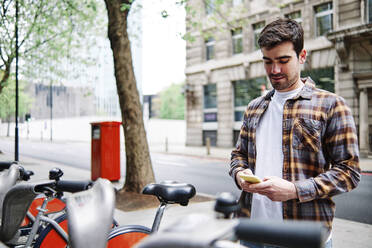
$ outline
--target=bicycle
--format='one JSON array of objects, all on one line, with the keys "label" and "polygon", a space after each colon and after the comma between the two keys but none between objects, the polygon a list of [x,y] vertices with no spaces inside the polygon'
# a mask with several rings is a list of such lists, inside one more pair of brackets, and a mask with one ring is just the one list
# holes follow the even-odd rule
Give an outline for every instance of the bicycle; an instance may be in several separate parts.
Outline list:
[{"label": "bicycle", "polygon": [[[92,188],[78,193],[73,194],[67,198],[67,214],[69,218],[68,226],[70,243],[69,243],[72,248],[89,248],[93,247],[98,248],[102,248],[106,247],[107,239],[109,233],[112,227],[113,214],[115,203],[115,197],[114,190],[111,184],[108,180],[99,178],[94,184]],[[94,219],[87,215],[88,212],[96,217]],[[96,234],[94,235],[90,235],[89,239],[87,238],[89,234]]]},{"label": "bicycle", "polygon": [[194,186],[190,184],[174,182],[175,181],[165,181],[167,182],[148,184],[143,190],[142,194],[152,195],[156,196],[159,200],[160,204],[156,212],[154,220],[151,229],[145,226],[139,225],[130,225],[120,226],[112,230],[108,238],[107,247],[110,248],[123,248],[132,247],[146,237],[153,233],[157,232],[159,228],[164,212],[168,204],[179,204],[183,206],[187,206],[191,198],[195,195],[196,191]]},{"label": "bicycle", "polygon": [[[91,181],[72,181],[60,180],[59,179],[51,182],[39,183],[18,184],[12,187],[6,194],[4,199],[0,232],[0,240],[9,246],[14,247],[29,247],[32,245],[35,247],[49,247],[53,243],[53,247],[57,244],[61,245],[65,247],[68,241],[66,232],[67,228],[67,220],[66,215],[61,210],[59,218],[54,219],[48,216],[48,212],[46,208],[49,201],[56,198],[61,199],[64,192],[68,192],[73,193],[88,189],[91,185]],[[32,221],[31,227],[20,227],[23,221],[31,204],[36,196],[41,194],[45,195],[42,205],[38,208],[38,212],[36,216]],[[61,239],[63,244],[59,244]],[[46,222],[46,225],[41,224]],[[51,174],[53,175],[53,170]]]},{"label": "bicycle", "polygon": [[[130,225],[120,226],[113,229],[108,238],[108,247],[131,247],[147,236],[151,233],[156,232],[159,228],[163,214],[168,204],[179,204],[184,206],[188,205],[189,200],[195,195],[195,187],[189,184],[179,183],[172,181],[169,181],[158,184],[150,184],[145,187],[143,191],[144,194],[153,195],[159,199],[160,203],[155,216],[153,224],[151,229],[147,227],[138,225]],[[48,247],[46,245],[53,243],[54,247],[64,247],[67,243],[65,232],[67,228],[67,218],[65,214],[62,214],[55,219],[53,223],[50,219],[48,219],[49,223],[45,228],[35,231],[36,230],[31,231],[30,227],[22,229],[22,235],[27,235],[31,232],[31,237],[36,237],[36,232],[39,234],[33,247]],[[34,217],[41,212],[43,216],[55,212],[51,211],[47,211],[46,205],[42,205],[39,210],[36,206],[36,202],[46,204],[61,197],[58,195],[49,195],[47,199],[43,198],[34,200],[31,205],[30,211],[27,212],[28,226],[35,226],[35,221],[38,224]],[[63,174],[63,172],[58,169],[52,169],[49,178],[58,181]],[[64,207],[64,203],[57,203],[57,213],[61,212]]]},{"label": "bicycle", "polygon": [[231,196],[227,198],[217,199],[215,207],[216,211],[222,214],[223,218],[214,218],[210,216],[198,214],[189,215],[178,220],[167,228],[139,243],[137,248],[164,248],[173,247],[204,248],[208,247],[212,248],[246,247],[237,243],[238,239],[250,242],[266,244],[283,247],[319,248],[323,247],[326,239],[326,231],[319,223],[300,221],[302,222],[288,221],[281,222],[252,220],[246,218],[236,219],[230,219],[234,212],[238,210],[237,201],[233,201]]},{"label": "bicycle", "polygon": [[[67,199],[67,209],[69,220],[68,228],[70,233],[70,244],[72,248],[77,248],[94,247],[99,248],[110,247],[114,244],[109,241],[119,237],[115,247],[130,247],[134,244],[128,244],[128,237],[133,237],[133,233],[142,233],[147,236],[158,231],[162,216],[167,205],[170,204],[179,204],[184,206],[188,205],[189,199],[195,195],[195,189],[193,185],[173,182],[170,182],[157,184],[149,184],[144,189],[142,193],[157,196],[160,202],[160,205],[157,211],[152,228],[150,229],[144,226],[132,225],[118,227],[110,232],[107,224],[112,218],[112,209],[105,206],[110,206],[112,201],[112,196],[106,196],[107,201],[102,198],[103,206],[96,204],[90,204],[86,199],[94,198],[94,193],[93,188],[89,190],[75,194],[71,197]],[[95,212],[106,214],[101,217],[100,221],[85,218],[87,210],[95,216]],[[104,223],[102,226],[96,223]],[[101,210],[109,210],[103,212]]]},{"label": "bicycle", "polygon": [[28,181],[33,174],[34,174],[32,171],[26,170],[15,162],[12,161],[8,162],[2,162],[4,161],[0,162],[0,214],[2,211],[2,209],[4,198],[9,189],[17,183],[17,181]]}]

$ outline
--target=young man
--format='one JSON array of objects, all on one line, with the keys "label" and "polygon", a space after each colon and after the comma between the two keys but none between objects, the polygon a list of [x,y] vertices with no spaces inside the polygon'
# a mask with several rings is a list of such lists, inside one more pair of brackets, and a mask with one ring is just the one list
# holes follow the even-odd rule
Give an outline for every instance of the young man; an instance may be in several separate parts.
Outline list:
[{"label": "young man", "polygon": [[[232,152],[230,174],[242,190],[241,203],[244,215],[254,219],[264,219],[281,220],[285,219],[318,221],[324,224],[330,232],[326,247],[331,247],[331,236],[332,222],[335,211],[335,204],[330,197],[351,190],[358,185],[360,178],[359,156],[356,130],[352,115],[342,98],[332,93],[316,88],[311,78],[300,79],[301,65],[305,63],[306,57],[306,51],[303,47],[303,31],[301,25],[291,19],[278,19],[265,27],[261,33],[258,42],[261,48],[265,70],[273,88],[271,92],[250,102],[244,115],[244,120],[236,147]],[[261,183],[252,184],[239,177],[244,174],[249,175],[253,174],[263,179]]]}]

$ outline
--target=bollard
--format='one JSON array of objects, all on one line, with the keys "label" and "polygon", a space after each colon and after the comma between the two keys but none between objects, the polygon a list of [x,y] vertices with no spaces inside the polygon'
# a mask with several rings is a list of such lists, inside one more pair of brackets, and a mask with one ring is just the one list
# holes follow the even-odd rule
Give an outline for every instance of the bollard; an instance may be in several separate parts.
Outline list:
[{"label": "bollard", "polygon": [[208,136],[206,139],[206,143],[207,155],[210,155],[210,139]]},{"label": "bollard", "polygon": [[166,136],[165,141],[165,152],[168,152],[168,139]]}]

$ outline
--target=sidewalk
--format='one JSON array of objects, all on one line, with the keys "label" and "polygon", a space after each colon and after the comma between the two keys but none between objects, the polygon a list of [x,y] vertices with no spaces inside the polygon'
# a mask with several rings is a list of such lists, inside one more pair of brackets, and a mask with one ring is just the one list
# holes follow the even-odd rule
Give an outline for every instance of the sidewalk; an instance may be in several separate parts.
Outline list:
[{"label": "sidewalk", "polygon": [[[333,248],[360,248],[371,247],[372,241],[372,225],[365,224],[341,219],[335,219],[334,223],[333,238]],[[61,164],[20,156],[20,163],[26,168],[34,171],[35,175],[32,177],[32,181],[45,180],[48,176],[48,171],[54,167],[58,167],[64,170],[64,179],[90,179],[90,171],[76,168]],[[178,206],[170,206],[165,213],[160,228],[163,228],[181,217],[191,213],[200,213],[214,216],[213,207],[214,202],[210,201],[209,202],[193,203],[186,207]],[[155,215],[156,209],[150,209],[126,212],[115,209],[115,218],[121,225],[130,224],[144,225],[151,228],[153,219]],[[167,152],[197,156],[202,158],[206,157],[212,157],[216,159],[226,159],[225,155],[230,152],[230,149],[212,148],[209,156],[202,152],[206,148],[181,147],[181,145],[178,150],[174,147]],[[13,154],[0,154],[0,160],[5,161],[13,160]],[[113,185],[119,189],[122,185],[122,181]],[[370,166],[372,160],[368,160],[365,165]],[[157,151],[152,148],[152,153]],[[160,149],[156,152],[163,152]],[[369,167],[364,167],[368,169]]]},{"label": "sidewalk", "polygon": [[[174,145],[168,146],[168,151],[166,151],[165,145],[155,144],[150,144],[150,152],[156,152],[174,154],[186,155],[203,158],[223,160],[228,164],[230,160],[231,152],[234,148],[233,147],[229,148],[213,147],[210,148],[210,154],[207,154],[207,148],[203,146],[199,146],[195,147],[196,146]],[[362,172],[372,172],[372,157],[367,158],[360,158],[360,165]]]}]

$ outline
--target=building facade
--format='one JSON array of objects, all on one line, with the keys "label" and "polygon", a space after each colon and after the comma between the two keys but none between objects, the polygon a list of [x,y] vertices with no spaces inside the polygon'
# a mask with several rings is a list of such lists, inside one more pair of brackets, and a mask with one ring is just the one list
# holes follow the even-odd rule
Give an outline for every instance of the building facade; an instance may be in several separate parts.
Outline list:
[{"label": "building facade", "polygon": [[29,113],[33,119],[63,118],[73,117],[90,116],[96,114],[94,101],[93,88],[89,87],[69,87],[62,85],[48,85],[37,83],[29,83],[26,89],[27,93],[33,101],[29,110]]},{"label": "building facade", "polygon": [[261,52],[257,44],[259,34],[264,26],[280,17],[285,17],[294,19],[302,24],[305,37],[305,48],[308,53],[307,61],[302,69],[302,76],[311,76],[319,87],[336,93],[344,98],[351,109],[359,132],[361,153],[365,156],[371,150],[372,136],[372,108],[368,108],[368,103],[372,104],[372,42],[372,0],[292,0],[282,1],[260,0],[226,0],[220,7],[215,0],[204,1],[192,0],[189,7],[198,11],[190,11],[187,17],[188,26],[187,31],[195,40],[187,42],[186,88],[187,109],[186,114],[187,126],[186,145],[203,145],[209,137],[213,146],[230,147],[235,145],[242,122],[243,113],[249,101],[262,94],[271,87],[264,70]]}]

